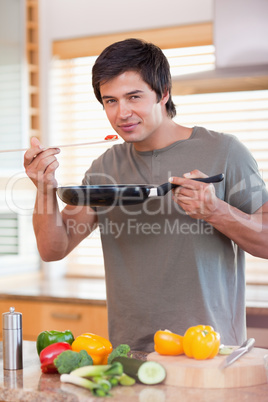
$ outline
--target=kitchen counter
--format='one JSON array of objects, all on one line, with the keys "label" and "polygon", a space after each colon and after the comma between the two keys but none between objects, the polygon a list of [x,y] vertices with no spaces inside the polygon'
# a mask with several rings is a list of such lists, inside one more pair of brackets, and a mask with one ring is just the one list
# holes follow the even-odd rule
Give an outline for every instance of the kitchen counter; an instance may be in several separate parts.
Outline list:
[{"label": "kitchen counter", "polygon": [[[6,278],[2,276],[0,283],[0,299],[5,299],[9,297],[20,299],[20,300],[32,298],[39,301],[44,301],[82,303],[106,304],[106,288],[104,279],[98,279],[65,277],[54,279],[49,279],[45,278],[40,274],[32,274],[28,275],[14,276]],[[246,294],[246,300],[247,312],[268,315],[268,285],[247,285]]]},{"label": "kitchen counter", "polygon": [[48,279],[43,277],[41,274],[34,274],[29,275],[24,275],[6,278],[5,277],[1,278],[0,285],[0,299],[11,297],[15,299],[25,300],[31,298],[37,301],[44,302],[61,302],[84,303],[88,304],[90,303],[106,305],[106,288],[104,279],[72,278],[74,277],[66,278]]},{"label": "kitchen counter", "polygon": [[[0,400],[5,401],[18,402],[16,401],[33,402],[89,402],[93,401],[130,402],[134,401],[143,402],[167,402],[188,401],[198,400],[200,402],[225,402],[229,400],[233,402],[241,402],[246,401],[257,402],[262,402],[267,401],[268,389],[268,384],[251,387],[230,389],[212,389],[180,388],[163,385],[147,386],[139,384],[129,387],[118,386],[112,389],[112,398],[99,398],[93,397],[89,391],[70,384],[64,384],[60,382],[58,374],[43,374],[40,369],[39,359],[35,347],[35,342],[24,341],[23,348],[23,369],[11,371],[7,370],[3,370],[2,353],[2,342],[0,345]],[[133,351],[134,356],[145,360],[146,356],[140,353],[136,354]]]},{"label": "kitchen counter", "polygon": [[[106,303],[106,289],[104,279],[94,279],[77,277],[47,278],[38,273],[34,274],[26,274],[14,277],[2,277],[0,283],[0,309],[2,313],[9,310],[12,305],[24,314],[24,339],[34,341],[39,333],[43,330],[49,328],[56,328],[62,331],[69,327],[76,335],[89,330],[105,337],[109,336],[108,335],[107,308]],[[246,291],[246,303],[247,325],[248,337],[252,337],[256,339],[256,347],[268,348],[268,285],[248,285]],[[36,314],[37,320],[32,321],[32,314]]]}]

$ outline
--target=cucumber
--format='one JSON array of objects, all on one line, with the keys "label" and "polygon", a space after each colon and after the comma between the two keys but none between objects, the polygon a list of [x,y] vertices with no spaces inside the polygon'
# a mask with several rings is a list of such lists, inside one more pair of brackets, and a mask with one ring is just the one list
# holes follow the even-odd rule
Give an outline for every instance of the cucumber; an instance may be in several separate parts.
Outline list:
[{"label": "cucumber", "polygon": [[166,371],[164,367],[160,364],[156,362],[150,361],[142,361],[137,359],[126,357],[120,356],[113,359],[113,363],[114,361],[120,362],[123,366],[123,372],[137,381],[144,384],[158,384],[165,380],[166,375]]}]

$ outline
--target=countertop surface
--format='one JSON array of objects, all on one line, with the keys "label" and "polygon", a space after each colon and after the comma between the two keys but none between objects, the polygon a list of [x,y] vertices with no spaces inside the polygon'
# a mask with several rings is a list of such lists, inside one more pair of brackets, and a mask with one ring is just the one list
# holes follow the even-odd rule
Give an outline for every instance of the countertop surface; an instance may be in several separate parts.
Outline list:
[{"label": "countertop surface", "polygon": [[[30,402],[74,402],[95,401],[102,402],[106,401],[117,402],[130,402],[134,401],[143,402],[177,402],[178,400],[191,402],[195,400],[202,402],[227,402],[225,401],[240,402],[246,401],[255,402],[263,402],[268,400],[268,384],[250,387],[229,389],[211,389],[181,388],[163,385],[148,386],[139,384],[129,387],[118,386],[112,389],[112,397],[108,398],[98,398],[91,395],[90,391],[83,389],[71,384],[64,384],[60,382],[60,376],[57,374],[42,374],[38,357],[35,346],[35,342],[24,341],[23,348],[23,369],[10,371],[8,370],[3,370],[2,353],[2,342],[0,345],[0,400],[15,402],[19,401]],[[144,355],[137,355],[141,358],[146,359]]]},{"label": "countertop surface", "polygon": [[0,298],[5,298],[9,297],[21,299],[22,300],[32,298],[41,301],[83,303],[106,304],[106,288],[104,279],[75,278],[71,277],[67,278],[66,277],[50,279],[44,277],[40,274],[36,274],[34,275],[22,275],[19,277],[2,278],[0,282]]},{"label": "countertop surface", "polygon": [[[21,299],[33,299],[39,301],[82,303],[88,304],[92,303],[97,304],[106,304],[106,288],[104,279],[77,278],[67,277],[52,279],[45,278],[40,274],[25,275],[15,276],[7,278],[3,277],[0,282],[0,299],[11,297]],[[246,292],[246,304],[248,312],[268,315],[268,285],[247,285]]]}]

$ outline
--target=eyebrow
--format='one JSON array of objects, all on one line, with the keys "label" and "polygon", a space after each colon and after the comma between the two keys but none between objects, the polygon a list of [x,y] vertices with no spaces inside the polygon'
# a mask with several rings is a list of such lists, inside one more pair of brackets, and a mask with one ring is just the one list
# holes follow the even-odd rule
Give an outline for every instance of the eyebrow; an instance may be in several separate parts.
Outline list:
[{"label": "eyebrow", "polygon": [[[135,90],[131,91],[123,95],[126,96],[134,95],[137,94],[142,93],[145,91],[139,90]],[[107,99],[114,98],[114,96],[110,95],[105,95],[101,97],[103,98],[101,99]]]}]

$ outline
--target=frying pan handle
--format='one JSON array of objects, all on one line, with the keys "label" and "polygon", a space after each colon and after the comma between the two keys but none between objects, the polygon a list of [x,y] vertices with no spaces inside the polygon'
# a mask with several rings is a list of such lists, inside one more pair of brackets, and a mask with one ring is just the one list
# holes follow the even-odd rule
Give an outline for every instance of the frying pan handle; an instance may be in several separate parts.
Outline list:
[{"label": "frying pan handle", "polygon": [[224,178],[224,174],[219,174],[217,175],[205,178],[195,178],[191,180],[193,180],[206,183],[214,183],[221,182]]},{"label": "frying pan handle", "polygon": [[[191,180],[207,183],[214,183],[221,182],[224,178],[224,174],[219,174],[217,175],[204,178],[194,178]],[[175,184],[171,184],[171,188],[175,188],[179,186]]]}]

